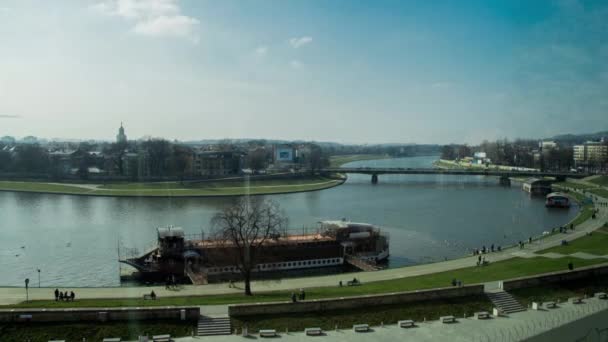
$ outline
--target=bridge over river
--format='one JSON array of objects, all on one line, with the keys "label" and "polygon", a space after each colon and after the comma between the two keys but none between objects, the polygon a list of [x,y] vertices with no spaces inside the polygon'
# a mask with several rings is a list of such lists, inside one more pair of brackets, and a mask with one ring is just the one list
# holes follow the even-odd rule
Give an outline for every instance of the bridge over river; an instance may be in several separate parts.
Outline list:
[{"label": "bridge over river", "polygon": [[558,181],[563,181],[567,178],[584,178],[591,175],[586,173],[563,172],[526,170],[520,170],[516,169],[508,170],[503,169],[499,170],[495,169],[451,169],[429,168],[378,168],[360,167],[356,168],[350,167],[343,167],[341,168],[324,168],[320,172],[335,173],[350,173],[367,174],[371,175],[371,180],[374,184],[378,182],[378,175],[385,174],[443,175],[484,176],[495,176],[500,178],[501,184],[510,184],[510,177],[520,177],[537,178],[550,177],[554,178]]}]

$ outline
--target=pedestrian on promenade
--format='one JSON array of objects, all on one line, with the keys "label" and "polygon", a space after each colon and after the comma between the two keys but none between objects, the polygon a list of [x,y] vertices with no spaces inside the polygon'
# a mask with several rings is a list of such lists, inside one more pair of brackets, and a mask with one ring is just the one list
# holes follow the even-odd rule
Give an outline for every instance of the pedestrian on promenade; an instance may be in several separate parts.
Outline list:
[{"label": "pedestrian on promenade", "polygon": [[59,292],[59,300],[62,301],[63,301],[64,297],[63,292]]},{"label": "pedestrian on promenade", "polygon": [[152,290],[150,294],[150,297],[153,299],[151,300],[156,300],[156,295],[154,291]]},{"label": "pedestrian on promenade", "polygon": [[479,266],[480,265],[482,260],[482,256],[480,254],[478,257],[477,265]]},{"label": "pedestrian on promenade", "polygon": [[494,252],[494,244],[491,244],[490,251],[493,252]]},{"label": "pedestrian on promenade", "polygon": [[568,266],[568,268],[570,271],[573,270],[573,265],[572,261],[569,261]]},{"label": "pedestrian on promenade", "polygon": [[70,300],[73,302],[75,299],[75,294],[72,290],[70,293]]},{"label": "pedestrian on promenade", "polygon": [[532,237],[529,237],[529,244],[533,243],[532,242]]},{"label": "pedestrian on promenade", "polygon": [[453,278],[451,283],[453,287],[454,285],[454,288],[457,284],[457,280],[454,278]]},{"label": "pedestrian on promenade", "polygon": [[305,293],[304,289],[300,289],[300,298],[303,302],[305,299]]},{"label": "pedestrian on promenade", "polygon": [[56,301],[58,301],[59,295],[59,290],[57,289],[56,288],[54,292],[55,300]]},{"label": "pedestrian on promenade", "polygon": [[295,303],[297,301],[295,292],[292,292],[291,297],[293,303]]}]

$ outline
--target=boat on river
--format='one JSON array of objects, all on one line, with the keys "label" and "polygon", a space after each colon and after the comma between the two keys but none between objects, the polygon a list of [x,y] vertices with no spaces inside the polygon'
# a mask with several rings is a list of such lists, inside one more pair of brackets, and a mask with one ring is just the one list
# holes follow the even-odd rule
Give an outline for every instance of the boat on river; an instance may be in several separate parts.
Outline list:
[{"label": "boat on river", "polygon": [[547,207],[554,208],[569,208],[570,206],[570,198],[564,193],[558,192],[554,192],[549,194],[546,196],[545,206]]},{"label": "boat on river", "polygon": [[[369,271],[379,269],[389,256],[389,236],[372,224],[343,221],[322,221],[314,231],[310,232],[277,234],[265,240],[261,249],[254,252],[256,256],[252,274],[254,278],[265,278],[272,275],[286,275],[290,271],[317,269],[335,269],[348,265],[362,270]],[[238,256],[241,250],[232,241],[217,239],[187,239],[183,229],[172,226],[157,228],[157,246],[137,257],[120,259],[120,262],[134,267],[137,271],[133,276],[138,280],[148,282],[161,282],[172,278],[183,283],[201,284],[240,279]]]}]

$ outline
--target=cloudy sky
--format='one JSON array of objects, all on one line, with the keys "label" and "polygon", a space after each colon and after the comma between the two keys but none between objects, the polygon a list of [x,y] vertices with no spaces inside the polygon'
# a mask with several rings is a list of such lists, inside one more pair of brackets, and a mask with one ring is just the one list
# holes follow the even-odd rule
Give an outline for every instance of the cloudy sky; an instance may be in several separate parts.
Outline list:
[{"label": "cloudy sky", "polygon": [[172,0],[0,0],[0,135],[112,139],[122,120],[131,139],[147,135],[181,139],[234,138],[281,138],[363,143],[396,142],[442,143],[455,142],[477,143],[483,139],[549,136],[560,133],[591,132],[608,129],[608,1],[450,1],[244,0],[240,1]]}]

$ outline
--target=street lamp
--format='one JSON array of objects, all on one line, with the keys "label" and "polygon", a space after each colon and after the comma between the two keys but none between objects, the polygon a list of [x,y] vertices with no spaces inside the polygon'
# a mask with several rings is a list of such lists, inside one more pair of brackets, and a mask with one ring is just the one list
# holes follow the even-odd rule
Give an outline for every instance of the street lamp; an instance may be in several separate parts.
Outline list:
[{"label": "street lamp", "polygon": [[37,269],[38,275],[38,285],[39,285],[38,287],[40,288],[40,274],[41,270],[39,269]]},{"label": "street lamp", "polygon": [[29,300],[28,285],[29,287],[29,278],[26,278],[25,281],[26,297],[26,302],[30,301]]}]

